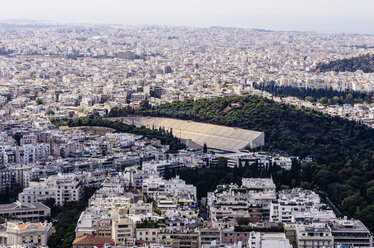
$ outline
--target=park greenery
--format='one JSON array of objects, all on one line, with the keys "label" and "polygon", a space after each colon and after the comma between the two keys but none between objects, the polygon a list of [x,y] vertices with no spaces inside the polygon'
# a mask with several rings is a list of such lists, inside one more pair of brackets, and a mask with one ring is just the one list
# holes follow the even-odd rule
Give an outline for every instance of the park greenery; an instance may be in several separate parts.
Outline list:
[{"label": "park greenery", "polygon": [[8,204],[14,202],[18,199],[18,194],[22,192],[23,191],[23,187],[21,185],[17,184],[14,185],[13,184],[11,188],[7,187],[4,192],[0,194],[0,204]]},{"label": "park greenery", "polygon": [[357,57],[347,58],[331,61],[327,63],[320,63],[316,66],[316,70],[322,72],[334,71],[337,72],[344,72],[348,71],[350,72],[354,72],[358,70],[362,70],[365,73],[373,73],[374,71],[374,55],[369,54],[365,54]]},{"label": "park greenery", "polygon": [[[314,159],[312,163],[304,163],[301,168],[301,183],[305,185],[311,185],[327,193],[328,197],[349,216],[361,219],[372,231],[374,228],[374,130],[368,127],[343,118],[330,116],[317,111],[274,102],[270,99],[263,98],[256,96],[232,96],[217,98],[181,101],[165,104],[155,108],[144,103],[141,109],[133,111],[117,109],[115,113],[109,113],[110,116],[119,115],[139,114],[147,116],[169,117],[210,123],[259,131],[264,132],[266,145],[261,149],[278,152],[282,151],[301,158],[312,155]],[[220,181],[226,174],[214,177],[216,181]],[[206,185],[210,182],[207,178]],[[189,175],[193,178],[197,175]]]},{"label": "park greenery", "polygon": [[36,102],[38,105],[42,105],[43,103],[43,102],[39,97],[38,99],[37,97]]},{"label": "park greenery", "polygon": [[285,170],[275,163],[268,166],[261,166],[257,161],[250,166],[249,160],[240,160],[240,166],[232,168],[227,166],[227,159],[223,157],[219,157],[217,165],[208,167],[198,168],[194,168],[184,167],[177,170],[173,170],[165,169],[165,179],[169,179],[178,175],[188,184],[194,184],[197,188],[197,197],[200,199],[207,196],[207,192],[215,191],[218,185],[222,185],[234,183],[241,186],[243,176],[245,178],[253,177],[251,178],[267,178],[272,177],[274,182],[278,189],[284,189],[301,186],[300,185],[311,190],[311,185],[307,183],[302,183],[300,177],[301,173],[300,169],[300,165],[297,160],[293,160],[293,165],[290,171]]},{"label": "park greenery", "polygon": [[75,231],[78,220],[81,214],[87,207],[88,201],[95,192],[97,188],[89,187],[88,188],[84,188],[84,192],[80,201],[75,201],[66,203],[63,207],[61,206],[56,206],[53,198],[48,199],[44,202],[47,206],[51,208],[51,218],[56,221],[55,228],[55,232],[51,236],[48,241],[48,247],[55,248],[70,248],[75,238]]},{"label": "park greenery", "polygon": [[331,88],[325,89],[302,88],[287,86],[277,86],[274,81],[268,83],[260,83],[262,84],[255,83],[254,86],[257,89],[265,91],[279,97],[294,97],[311,102],[316,102],[327,105],[349,104],[364,103],[374,103],[374,92],[345,91],[336,91]]},{"label": "park greenery", "polygon": [[98,118],[94,118],[92,115],[88,117],[84,117],[73,120],[72,119],[56,121],[55,119],[51,118],[52,123],[53,123],[57,126],[67,126],[71,127],[88,126],[94,126],[112,128],[117,132],[126,133],[131,133],[144,136],[150,139],[156,139],[160,140],[162,145],[169,145],[169,152],[174,153],[181,149],[185,148],[185,145],[181,143],[179,139],[173,136],[172,131],[170,132],[164,129],[150,129],[143,127],[136,127],[132,125],[128,125],[122,122],[118,121],[113,121],[105,119]]}]

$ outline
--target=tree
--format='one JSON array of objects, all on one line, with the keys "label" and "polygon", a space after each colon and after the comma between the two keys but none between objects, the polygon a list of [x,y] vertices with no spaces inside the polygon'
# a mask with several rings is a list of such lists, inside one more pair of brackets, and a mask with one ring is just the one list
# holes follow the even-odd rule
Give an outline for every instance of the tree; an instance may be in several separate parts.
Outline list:
[{"label": "tree", "polygon": [[70,248],[75,237],[75,229],[79,218],[82,211],[86,208],[88,201],[95,192],[97,188],[88,187],[84,189],[83,195],[80,201],[75,201],[66,203],[63,208],[55,207],[53,200],[47,199],[46,204],[53,207],[51,208],[52,214],[58,221],[55,227],[55,232],[53,233],[48,241],[48,247],[55,247]]},{"label": "tree", "polygon": [[351,216],[355,215],[357,211],[356,212],[357,208],[362,209],[365,207],[366,203],[362,196],[361,197],[359,193],[357,193],[353,195],[345,198],[342,202],[343,209],[347,211],[347,213]]},{"label": "tree", "polygon": [[153,212],[161,216],[162,213],[160,209],[154,209]]},{"label": "tree", "polygon": [[217,166],[219,167],[223,167],[227,166],[227,158],[223,157],[219,157],[217,162]]},{"label": "tree", "polygon": [[208,150],[207,145],[208,144],[204,143],[203,148],[203,153],[207,153]]},{"label": "tree", "polygon": [[148,100],[146,99],[140,103],[142,109],[145,110],[149,109],[150,105]]},{"label": "tree", "polygon": [[361,70],[366,73],[370,73],[374,72],[374,55],[367,54],[365,55],[361,55],[357,57],[347,58],[331,61],[327,63],[321,63],[317,65],[316,70],[318,70],[322,72],[332,71],[341,72],[347,71],[354,72],[358,70]]},{"label": "tree", "polygon": [[46,110],[46,115],[55,115],[55,112],[53,110],[49,109]]},{"label": "tree", "polygon": [[20,146],[20,141],[23,136],[21,133],[15,133],[12,137],[16,142],[17,145]]},{"label": "tree", "polygon": [[350,93],[346,95],[346,100],[345,98],[346,103],[351,104],[353,103],[353,95]]},{"label": "tree", "polygon": [[38,105],[42,105],[43,103],[43,102],[39,97],[38,99],[37,97],[36,102]]},{"label": "tree", "polygon": [[18,194],[22,192],[23,191],[23,187],[17,183],[10,188],[8,187],[6,188],[4,193],[0,194],[0,204],[7,204],[16,201],[18,197]]},{"label": "tree", "polygon": [[357,217],[364,222],[367,227],[371,230],[373,230],[374,226],[374,205],[371,205],[361,210],[360,213],[358,213]]},{"label": "tree", "polygon": [[318,102],[322,104],[327,104],[328,102],[328,98],[327,97],[323,97],[319,99]]},{"label": "tree", "polygon": [[334,105],[335,104],[339,104],[340,102],[340,98],[338,96],[334,96],[332,101]]},{"label": "tree", "polygon": [[367,191],[367,195],[368,199],[372,202],[374,201],[374,186],[372,186],[368,188]]},{"label": "tree", "polygon": [[172,178],[173,176],[171,171],[169,167],[167,165],[165,168],[164,177],[167,181],[168,180]]}]

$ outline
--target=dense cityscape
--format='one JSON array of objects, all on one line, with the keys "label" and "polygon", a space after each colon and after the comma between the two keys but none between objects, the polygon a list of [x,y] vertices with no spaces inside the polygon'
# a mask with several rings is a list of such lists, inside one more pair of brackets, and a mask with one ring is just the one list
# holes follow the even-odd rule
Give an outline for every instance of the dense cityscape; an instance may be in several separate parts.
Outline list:
[{"label": "dense cityscape", "polygon": [[[339,177],[355,176],[358,182],[365,176],[365,183],[342,189],[347,192],[340,200],[338,188],[331,192],[318,182],[324,167],[340,167],[336,164],[320,163],[322,157],[310,150],[281,149],[292,145],[275,141],[278,134],[261,128],[249,128],[229,114],[245,108],[250,101],[299,113],[310,112],[327,121],[341,122],[350,133],[369,140],[374,123],[374,73],[358,69],[354,71],[337,71],[318,68],[331,62],[374,54],[374,35],[334,34],[217,27],[201,28],[163,26],[0,24],[0,247],[89,247],[216,248],[221,247],[242,248],[314,248],[373,247],[374,220],[367,214],[374,211],[373,143],[368,144],[340,168]],[[213,99],[208,109],[215,112],[217,119],[196,111],[208,99]],[[320,138],[316,142],[324,143],[324,126],[319,131],[307,122],[303,125]],[[302,97],[284,89],[282,94],[273,88],[308,90]],[[231,101],[219,110],[213,101],[223,98]],[[307,168],[314,170],[317,180],[309,179]],[[275,122],[270,114],[265,114],[263,123]],[[261,115],[253,111],[247,119],[255,119]],[[353,143],[341,138],[339,145],[344,146]],[[351,167],[358,170],[364,167],[362,175],[355,174]],[[228,125],[222,125],[223,116],[228,119]],[[305,137],[297,136],[302,143]]]}]

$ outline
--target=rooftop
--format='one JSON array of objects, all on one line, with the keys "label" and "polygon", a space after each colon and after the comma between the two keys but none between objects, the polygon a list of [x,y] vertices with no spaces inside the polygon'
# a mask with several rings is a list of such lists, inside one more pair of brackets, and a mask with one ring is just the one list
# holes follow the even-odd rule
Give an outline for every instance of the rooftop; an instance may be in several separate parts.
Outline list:
[{"label": "rooftop", "polygon": [[34,228],[43,228],[43,225],[39,222],[37,223],[30,223],[18,224],[17,226],[19,230],[22,230]]},{"label": "rooftop", "polygon": [[115,243],[111,238],[101,237],[94,237],[91,235],[87,235],[89,234],[75,238],[74,242],[73,240],[73,245],[99,245],[110,244],[114,245]]},{"label": "rooftop", "polygon": [[49,209],[48,207],[41,203],[22,203],[18,201],[8,204],[0,204],[0,211],[15,210],[21,210],[36,209],[40,209],[38,210],[45,209]]}]

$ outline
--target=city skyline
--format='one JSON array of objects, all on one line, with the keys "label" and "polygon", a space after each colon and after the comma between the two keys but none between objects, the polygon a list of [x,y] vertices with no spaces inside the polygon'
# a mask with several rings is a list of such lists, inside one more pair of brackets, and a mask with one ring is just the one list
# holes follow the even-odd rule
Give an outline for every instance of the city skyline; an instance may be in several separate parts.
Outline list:
[{"label": "city skyline", "polygon": [[115,0],[101,1],[77,1],[68,0],[63,2],[57,1],[36,0],[31,3],[23,0],[4,2],[0,10],[1,22],[21,19],[59,23],[119,24],[130,25],[161,25],[202,27],[219,26],[276,30],[311,31],[321,33],[349,33],[374,34],[374,17],[370,11],[374,6],[374,2],[367,0],[361,0],[353,2],[332,0],[327,3],[321,0],[301,3],[295,0],[276,1],[272,0],[259,1],[250,1],[238,0],[230,2],[221,0],[217,1],[208,0],[203,2],[195,0],[177,3],[169,0],[153,1],[143,0],[132,2]]}]

